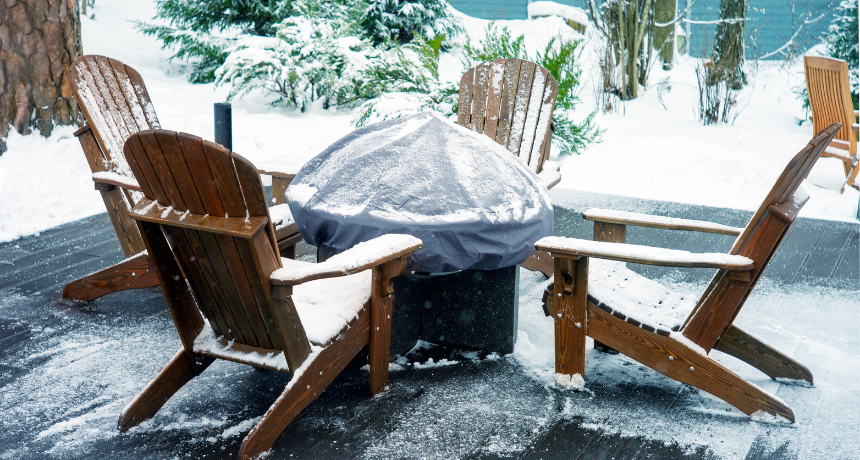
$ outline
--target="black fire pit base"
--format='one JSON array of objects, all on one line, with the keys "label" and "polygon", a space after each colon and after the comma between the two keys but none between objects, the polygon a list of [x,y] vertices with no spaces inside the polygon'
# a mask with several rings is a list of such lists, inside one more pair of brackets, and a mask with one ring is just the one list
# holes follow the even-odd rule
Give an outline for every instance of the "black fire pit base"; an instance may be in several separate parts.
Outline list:
[{"label": "black fire pit base", "polygon": [[[517,324],[519,270],[517,265],[493,270],[467,270],[446,274],[419,275],[408,272],[394,280],[392,329],[390,353],[392,357],[405,354],[420,340],[486,350],[503,354],[511,353],[516,340]],[[317,255],[318,261],[323,261],[337,252],[331,247],[320,246]]]}]

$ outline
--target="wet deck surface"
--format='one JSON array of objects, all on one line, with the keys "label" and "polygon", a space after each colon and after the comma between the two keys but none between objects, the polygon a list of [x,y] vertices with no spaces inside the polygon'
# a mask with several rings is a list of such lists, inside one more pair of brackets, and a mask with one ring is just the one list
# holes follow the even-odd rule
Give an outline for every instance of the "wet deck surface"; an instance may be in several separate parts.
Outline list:
[{"label": "wet deck surface", "polygon": [[[218,362],[169,401],[148,427],[120,436],[102,427],[112,425],[130,397],[160,370],[179,345],[159,289],[119,292],[86,304],[60,299],[63,284],[123,259],[110,222],[103,214],[0,245],[0,458],[119,458],[140,459],[171,458],[234,459],[246,431],[228,429],[265,412],[290,379],[289,375],[256,370],[229,362]],[[413,351],[408,362],[459,361],[454,365],[421,369],[411,366],[391,372],[390,390],[375,398],[366,397],[367,375],[361,355],[281,435],[269,458],[405,458],[524,459],[633,458],[675,459],[726,458],[707,438],[688,445],[628,434],[640,424],[674,423],[670,431],[698,432],[717,422],[722,433],[747,430],[748,418],[680,410],[710,397],[682,384],[663,385],[603,383],[598,377],[588,381],[590,393],[559,392],[530,378],[515,360],[443,346]],[[765,275],[772,283],[797,283],[853,291],[860,285],[858,225],[799,218]],[[752,213],[561,191],[556,193],[556,234],[591,238],[591,223],[581,220],[581,211],[591,207],[641,211],[743,226]],[[733,241],[731,237],[630,228],[627,242],[702,252],[726,252]],[[795,459],[802,450],[791,430],[754,426],[740,442],[746,459]],[[646,276],[676,281],[705,282],[713,273],[706,269],[637,268]],[[817,419],[828,418],[812,407],[829,401],[808,401],[795,410]],[[782,385],[779,396],[797,406],[793,395],[804,389]],[[632,374],[648,372],[620,358],[608,357],[613,366],[628,366]],[[116,349],[110,359],[92,358],[93,347]],[[81,347],[81,355],[54,360],[67,347]],[[302,244],[299,257],[313,258],[313,248]],[[89,431],[79,428],[93,422],[101,428]],[[686,413],[673,423],[676,412]],[[586,409],[571,412],[570,405]]]}]

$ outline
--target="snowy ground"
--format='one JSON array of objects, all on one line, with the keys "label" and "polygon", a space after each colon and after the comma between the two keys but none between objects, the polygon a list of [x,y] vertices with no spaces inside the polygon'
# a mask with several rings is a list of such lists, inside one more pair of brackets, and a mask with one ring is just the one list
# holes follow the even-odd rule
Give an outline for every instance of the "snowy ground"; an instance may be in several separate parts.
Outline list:
[{"label": "snowy ground", "polygon": [[[741,95],[740,114],[734,125],[702,126],[696,119],[695,61],[681,57],[671,73],[656,67],[650,75],[650,85],[640,98],[617,107],[612,113],[597,115],[596,124],[605,131],[602,142],[591,146],[580,155],[566,159],[562,167],[563,179],[557,187],[644,198],[754,210],[790,157],[806,144],[812,134],[809,124],[797,125],[805,116],[792,90],[803,83],[802,64],[767,63],[750,69],[750,83]],[[104,211],[102,201],[92,185],[88,168],[70,127],[58,128],[50,139],[10,134],[7,153],[0,157],[0,241],[7,241]],[[84,52],[114,57],[138,69],[145,81],[163,127],[213,138],[212,103],[224,101],[228,89],[187,83],[183,62],[167,62],[168,53],[159,49],[159,42],[136,32],[129,20],[149,20],[155,14],[153,1],[105,0],[90,10],[96,16],[82,19]],[[347,111],[329,112],[316,107],[304,113],[269,106],[261,96],[234,102],[234,149],[256,163],[278,158],[285,163],[301,164],[341,136],[351,131],[352,114]],[[802,216],[852,221],[857,217],[858,192],[850,189],[840,196],[841,165],[835,159],[822,159],[813,171],[806,187],[812,197],[802,212]],[[574,34],[558,17],[525,21],[500,21],[516,35],[524,34],[529,50],[540,49],[553,36]],[[580,114],[584,116],[594,109],[596,72],[593,46],[586,44],[580,57],[583,68]],[[458,80],[463,71],[457,50],[443,56],[439,67],[443,78]],[[474,41],[482,37],[488,21],[463,17],[465,28]]]},{"label": "snowy ground", "polygon": [[[367,372],[351,370],[286,429],[271,458],[287,458],[298,446],[316,443],[311,458],[323,458],[339,442],[351,442],[352,455],[361,458],[473,458],[476,447],[504,458],[521,458],[525,450],[557,423],[572,423],[603,436],[637,437],[679,447],[686,453],[708,451],[717,458],[741,459],[757,444],[772,455],[746,458],[854,459],[860,446],[855,430],[860,424],[860,358],[857,353],[860,327],[855,319],[856,293],[804,285],[781,286],[765,282],[752,294],[737,325],[810,367],[816,382],[814,387],[774,381],[745,364],[715,351],[711,356],[742,377],[783,399],[794,410],[797,421],[791,425],[755,422],[717,398],[671,380],[623,356],[595,352],[587,341],[585,391],[560,391],[553,386],[553,326],[540,307],[540,295],[548,282],[542,275],[522,270],[518,341],[512,356],[463,351],[432,360],[433,350],[421,350],[391,366],[390,389],[375,399],[364,396]],[[125,434],[116,431],[116,420],[125,405],[167,362],[180,346],[161,295],[156,289],[113,294],[86,305],[60,300],[57,292],[24,296],[0,291],[0,317],[14,317],[24,325],[27,339],[0,352],[0,430],[0,459],[154,458],[233,458],[240,442],[290,378],[284,374],[257,372],[236,363],[218,362],[177,393],[153,419]],[[698,295],[704,286],[678,283],[672,287],[685,294]],[[8,370],[24,370],[8,379]]]}]

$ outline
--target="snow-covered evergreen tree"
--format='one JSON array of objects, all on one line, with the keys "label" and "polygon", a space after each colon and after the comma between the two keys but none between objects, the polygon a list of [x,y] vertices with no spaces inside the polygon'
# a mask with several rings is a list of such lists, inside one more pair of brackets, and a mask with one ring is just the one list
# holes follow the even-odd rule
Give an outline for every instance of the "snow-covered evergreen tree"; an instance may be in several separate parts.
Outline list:
[{"label": "snow-covered evergreen tree", "polygon": [[371,40],[376,44],[392,41],[402,44],[410,42],[416,34],[421,34],[428,39],[432,39],[439,35],[443,35],[449,39],[459,34],[462,30],[455,18],[449,13],[447,0],[368,0],[366,9],[359,21],[360,26]]},{"label": "snow-covered evergreen tree", "polygon": [[172,58],[188,59],[193,61],[195,68],[189,77],[192,82],[208,82],[214,80],[214,70],[222,64],[226,56],[225,49],[232,44],[232,40],[236,34],[247,34],[261,36],[272,36],[275,32],[274,25],[278,24],[294,13],[294,2],[287,0],[207,0],[199,1],[177,0],[157,0],[155,23],[137,23],[137,27],[145,34],[154,36],[163,42],[163,48],[171,48],[176,50]]},{"label": "snow-covered evergreen tree", "polygon": [[843,0],[835,12],[836,17],[831,23],[825,35],[827,50],[831,56],[848,62],[851,86],[855,107],[857,106],[858,94],[860,90],[860,68],[858,68],[858,55],[860,55],[860,43],[858,43],[858,10],[858,0]]}]

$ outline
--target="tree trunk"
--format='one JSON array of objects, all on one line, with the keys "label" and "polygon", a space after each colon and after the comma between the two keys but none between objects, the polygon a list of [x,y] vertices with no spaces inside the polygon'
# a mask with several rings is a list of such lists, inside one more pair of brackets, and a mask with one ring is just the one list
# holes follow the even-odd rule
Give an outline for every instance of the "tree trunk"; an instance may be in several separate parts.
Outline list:
[{"label": "tree trunk", "polygon": [[73,99],[70,83],[70,65],[82,52],[78,6],[77,0],[0,0],[0,141],[7,136],[10,123],[19,133],[28,134],[35,128],[44,136],[49,136],[55,125],[76,123],[79,118],[79,112]]},{"label": "tree trunk", "polygon": [[713,85],[723,81],[732,89],[739,90],[746,82],[746,77],[742,69],[744,57],[744,22],[742,19],[746,17],[747,9],[747,0],[721,0],[720,9],[720,19],[724,21],[736,19],[741,19],[736,22],[720,22],[716,28],[713,52],[713,68],[708,79],[708,84]]},{"label": "tree trunk", "polygon": [[[663,70],[671,70],[672,66],[675,47],[675,30],[676,24],[672,24],[666,27],[654,27],[653,47],[657,50],[661,58]],[[677,13],[677,0],[656,0],[655,5],[654,21],[657,23],[665,23],[673,21]]]}]

